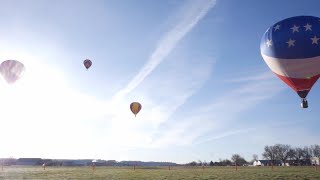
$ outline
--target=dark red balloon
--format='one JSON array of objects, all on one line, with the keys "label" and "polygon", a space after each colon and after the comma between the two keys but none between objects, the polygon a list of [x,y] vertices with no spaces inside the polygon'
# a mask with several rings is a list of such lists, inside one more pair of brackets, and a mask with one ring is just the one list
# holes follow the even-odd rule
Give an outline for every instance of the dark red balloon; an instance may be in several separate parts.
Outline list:
[{"label": "dark red balloon", "polygon": [[86,60],[85,59],[83,63],[85,67],[87,69],[89,69],[90,68],[92,64],[91,60],[87,59]]}]

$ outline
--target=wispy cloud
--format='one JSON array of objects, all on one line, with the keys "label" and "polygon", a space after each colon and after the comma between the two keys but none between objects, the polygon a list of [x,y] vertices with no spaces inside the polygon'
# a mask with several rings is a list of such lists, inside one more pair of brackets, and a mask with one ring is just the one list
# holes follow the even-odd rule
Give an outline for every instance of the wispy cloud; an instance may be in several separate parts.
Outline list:
[{"label": "wispy cloud", "polygon": [[118,92],[115,96],[115,98],[121,97],[127,94],[137,87],[161,62],[165,59],[176,46],[183,37],[185,37],[197,24],[210,10],[216,4],[216,0],[205,0],[203,1],[193,1],[188,8],[192,7],[192,11],[186,11],[182,20],[180,20],[174,28],[169,31],[160,39],[156,48],[149,58],[146,64],[142,68],[137,75],[135,75],[133,79],[129,82],[127,86]]},{"label": "wispy cloud", "polygon": [[227,80],[226,82],[240,83],[243,82],[254,81],[263,80],[271,78],[275,78],[275,75],[270,71],[256,75],[253,75],[244,77],[236,78]]},{"label": "wispy cloud", "polygon": [[[163,73],[157,73],[145,80],[146,82],[138,88],[140,89],[134,92],[134,96],[139,97],[139,101],[142,102],[143,108],[135,119],[132,114],[128,109],[128,105],[126,104],[122,106],[126,109],[121,113],[117,113],[113,118],[111,125],[113,130],[109,133],[118,137],[116,144],[120,146],[133,147],[148,147],[153,140],[153,134],[158,130],[161,125],[167,121],[176,110],[184,104],[193,94],[199,90],[210,76],[214,61],[211,57],[207,59],[202,59],[202,63],[194,64],[195,60],[185,59],[175,59],[180,63],[168,63],[164,66],[160,66],[160,71],[167,70]],[[127,98],[131,99],[131,95]],[[130,137],[126,136],[130,133]],[[122,133],[124,130],[126,133]]]},{"label": "wispy cloud", "polygon": [[252,108],[266,100],[274,96],[278,93],[283,90],[285,86],[279,86],[277,79],[269,76],[264,76],[265,72],[261,72],[259,76],[265,78],[252,79],[244,77],[239,77],[244,81],[241,85],[231,90],[224,93],[220,97],[205,105],[195,109],[187,115],[184,114],[185,119],[178,121],[170,121],[169,127],[166,127],[166,132],[157,134],[157,138],[155,138],[151,147],[160,147],[174,145],[190,145],[194,143],[202,143],[222,138],[236,134],[243,133],[253,130],[252,128],[233,130],[235,131],[230,131],[223,132],[222,129],[226,129],[232,123],[239,120],[236,116]]},{"label": "wispy cloud", "polygon": [[251,131],[257,129],[255,128],[248,128],[246,129],[241,129],[230,131],[224,132],[215,136],[208,138],[209,139],[200,140],[194,143],[195,144],[199,144],[209,142],[209,141],[221,139],[226,137],[234,135],[243,133],[247,133]]},{"label": "wispy cloud", "polygon": [[[109,132],[103,136],[107,139],[109,143],[122,148],[131,148],[148,146],[153,141],[152,136],[162,123],[166,122],[168,118],[194,94],[205,82],[209,77],[215,61],[213,57],[206,55],[200,55],[195,58],[182,56],[171,58],[175,61],[169,61],[165,64],[159,67],[160,63],[169,56],[169,55],[177,45],[181,39],[186,36],[209,11],[216,4],[215,0],[206,0],[202,1],[190,1],[181,10],[179,17],[181,17],[173,28],[164,35],[159,41],[157,47],[151,55],[147,62],[133,79],[129,82],[127,86],[118,92],[112,99],[110,103],[110,107],[112,116],[108,124],[111,127]],[[138,114],[137,118],[133,119],[133,115],[128,109],[128,101],[134,97],[139,97],[139,101],[143,103],[142,111]],[[151,76],[148,75],[156,68],[160,69]],[[188,50],[188,53],[197,51],[199,50]],[[118,138],[110,138],[111,136]],[[198,62],[201,58],[201,63]],[[139,85],[139,90],[136,90]]]}]

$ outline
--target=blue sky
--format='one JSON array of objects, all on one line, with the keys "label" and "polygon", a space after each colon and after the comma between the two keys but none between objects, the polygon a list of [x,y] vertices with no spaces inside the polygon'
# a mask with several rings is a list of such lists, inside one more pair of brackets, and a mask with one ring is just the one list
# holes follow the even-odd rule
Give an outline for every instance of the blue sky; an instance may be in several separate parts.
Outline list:
[{"label": "blue sky", "polygon": [[[221,158],[230,158],[232,154],[238,153],[251,161],[253,153],[261,156],[264,146],[279,143],[301,146],[320,143],[319,122],[320,92],[319,83],[315,84],[308,96],[309,109],[300,109],[300,98],[270,71],[260,55],[260,41],[263,34],[274,23],[288,17],[302,15],[320,16],[318,9],[320,3],[315,0],[304,2],[297,0],[270,1],[202,0],[125,1],[113,0],[104,1],[66,0],[48,1],[44,0],[20,1],[0,1],[0,60],[17,59],[25,64],[26,71],[23,77],[12,86],[1,81],[0,107],[2,111],[0,136],[2,140],[0,157],[85,158],[113,159],[118,160],[169,161],[183,163],[195,160],[217,161]],[[142,105],[142,109],[135,119],[128,106],[133,101],[139,101]],[[87,71],[82,63],[87,57],[93,61],[92,67]]]}]

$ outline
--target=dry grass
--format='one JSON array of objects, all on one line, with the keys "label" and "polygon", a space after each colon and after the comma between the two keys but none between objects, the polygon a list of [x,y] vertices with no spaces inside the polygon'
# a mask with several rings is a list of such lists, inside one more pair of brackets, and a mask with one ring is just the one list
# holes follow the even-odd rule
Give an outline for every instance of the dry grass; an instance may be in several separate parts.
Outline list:
[{"label": "dry grass", "polygon": [[203,169],[200,167],[171,167],[171,170],[168,170],[168,167],[139,167],[135,170],[131,167],[97,167],[94,172],[91,167],[48,167],[44,171],[41,166],[27,167],[29,166],[21,166],[19,167],[5,167],[4,170],[0,171],[0,179],[112,179],[128,179],[132,180],[153,179],[188,179],[192,180],[203,179],[253,179],[298,179],[320,179],[320,167],[316,171],[314,167],[275,167],[273,171],[270,167],[240,167],[237,172],[234,167],[207,167]]}]

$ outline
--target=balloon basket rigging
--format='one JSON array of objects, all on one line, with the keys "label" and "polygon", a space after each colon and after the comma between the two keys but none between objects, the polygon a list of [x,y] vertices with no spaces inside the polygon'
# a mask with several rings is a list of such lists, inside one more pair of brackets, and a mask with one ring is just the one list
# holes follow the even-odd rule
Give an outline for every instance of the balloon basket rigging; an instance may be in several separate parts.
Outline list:
[{"label": "balloon basket rigging", "polygon": [[308,108],[308,101],[304,98],[302,98],[301,101],[301,107],[304,108]]}]

